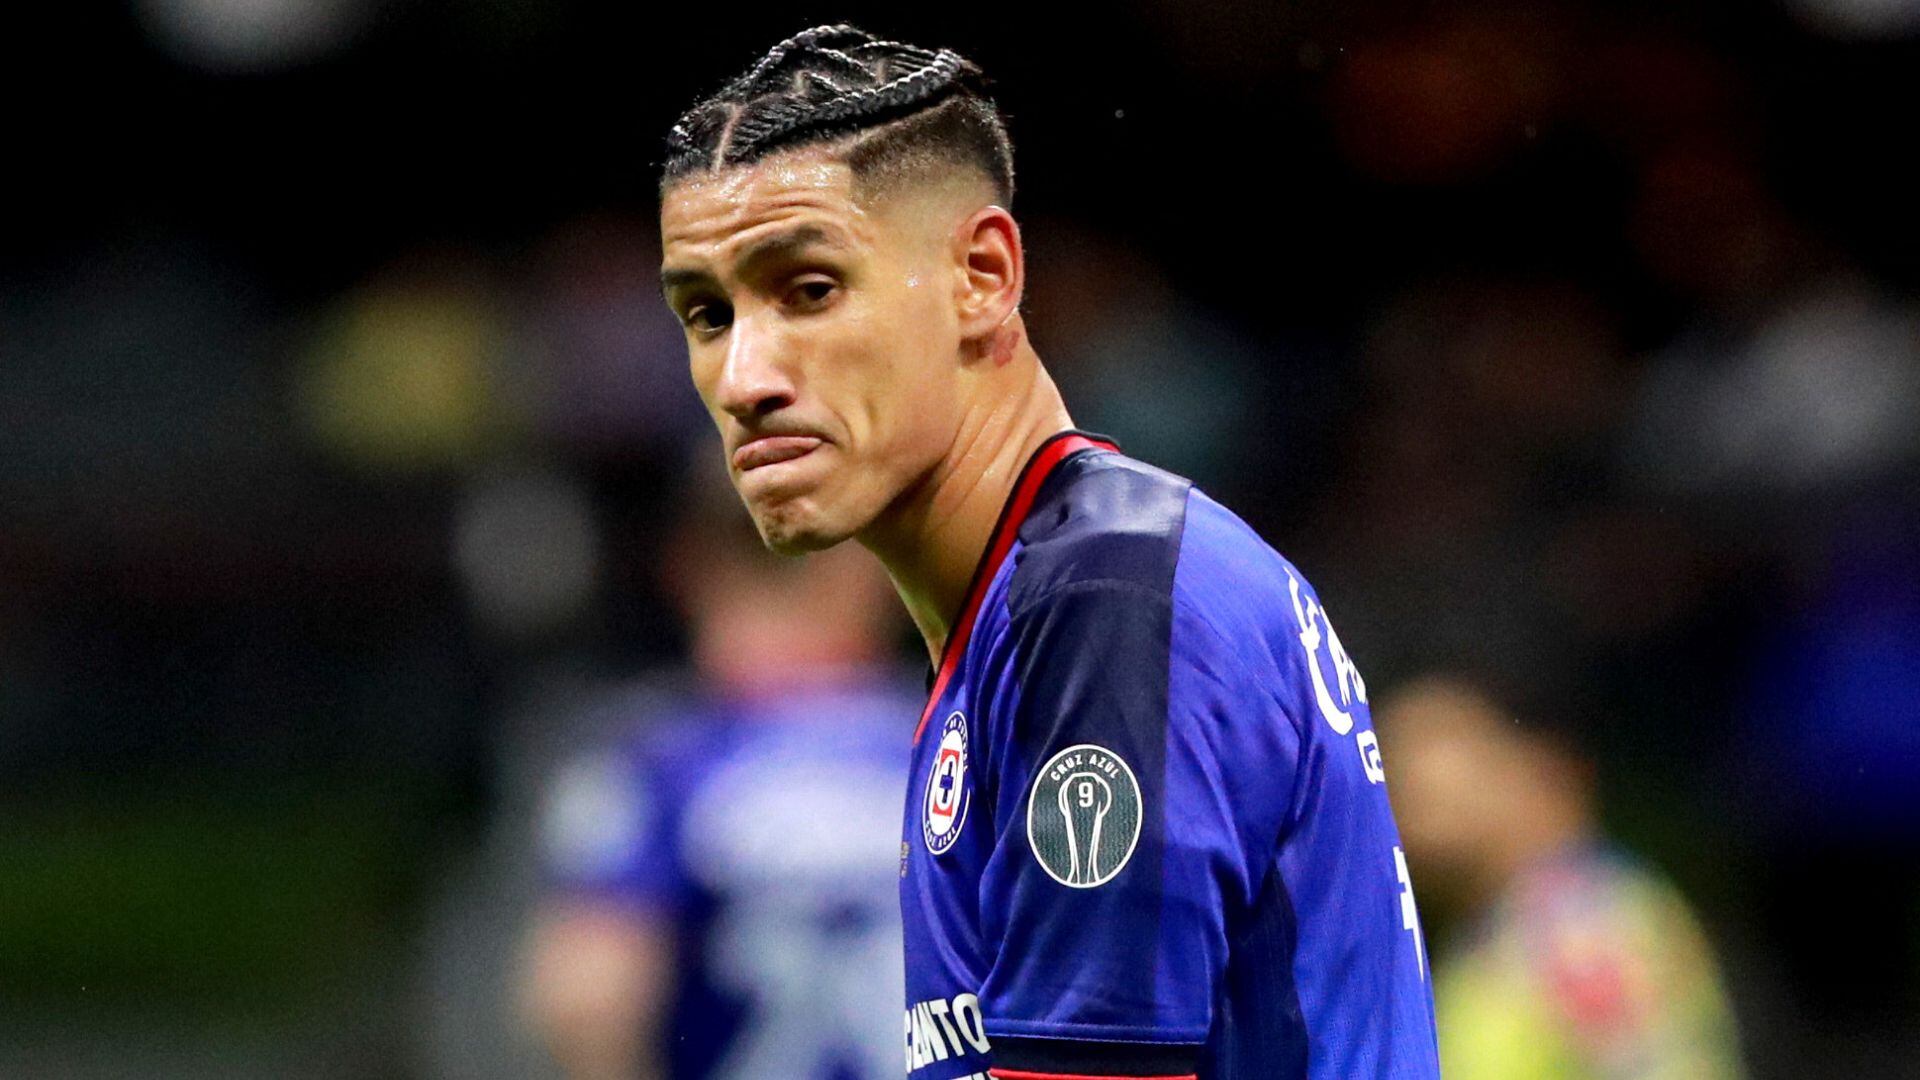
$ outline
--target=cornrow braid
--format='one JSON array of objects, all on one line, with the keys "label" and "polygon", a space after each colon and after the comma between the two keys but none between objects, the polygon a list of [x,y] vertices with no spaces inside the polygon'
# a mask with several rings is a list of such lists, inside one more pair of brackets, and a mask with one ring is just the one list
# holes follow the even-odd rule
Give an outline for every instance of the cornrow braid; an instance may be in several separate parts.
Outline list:
[{"label": "cornrow braid", "polygon": [[662,188],[690,175],[750,164],[776,151],[851,139],[856,172],[918,160],[975,167],[991,181],[1002,204],[1010,202],[1013,188],[1012,151],[1001,116],[986,92],[986,78],[979,68],[956,52],[884,40],[846,24],[812,27],[775,45],[745,72],[687,111],[669,132]]}]

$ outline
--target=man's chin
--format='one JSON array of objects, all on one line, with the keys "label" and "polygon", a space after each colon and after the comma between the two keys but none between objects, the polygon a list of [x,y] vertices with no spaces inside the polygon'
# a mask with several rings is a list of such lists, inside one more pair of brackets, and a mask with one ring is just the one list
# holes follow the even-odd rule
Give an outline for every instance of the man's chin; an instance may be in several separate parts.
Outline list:
[{"label": "man's chin", "polygon": [[797,556],[831,548],[850,538],[851,530],[834,529],[811,515],[795,512],[795,507],[783,506],[766,513],[754,515],[755,524],[766,547],[778,555]]},{"label": "man's chin", "polygon": [[763,530],[762,537],[765,546],[773,553],[784,556],[799,556],[828,549],[843,541],[846,537],[836,537],[810,533],[791,534],[785,533],[770,533]]}]

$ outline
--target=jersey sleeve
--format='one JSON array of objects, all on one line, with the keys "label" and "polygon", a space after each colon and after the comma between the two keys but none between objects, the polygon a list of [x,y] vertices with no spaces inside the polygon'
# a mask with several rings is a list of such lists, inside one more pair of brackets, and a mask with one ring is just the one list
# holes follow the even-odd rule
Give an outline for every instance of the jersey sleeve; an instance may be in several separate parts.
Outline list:
[{"label": "jersey sleeve", "polygon": [[557,894],[608,900],[636,907],[677,909],[689,890],[686,873],[672,842],[657,772],[652,763],[633,753],[610,748],[580,756],[561,768],[547,794],[540,821],[540,842],[548,889]]},{"label": "jersey sleeve", "polygon": [[1118,580],[1064,584],[1011,618],[995,650],[990,712],[995,845],[980,887],[981,926],[992,960],[980,997],[999,1077],[1194,1075],[1227,968],[1230,939],[1261,891],[1294,790],[1301,731],[1275,692],[1280,677],[1239,653],[1196,607],[1157,591]]}]

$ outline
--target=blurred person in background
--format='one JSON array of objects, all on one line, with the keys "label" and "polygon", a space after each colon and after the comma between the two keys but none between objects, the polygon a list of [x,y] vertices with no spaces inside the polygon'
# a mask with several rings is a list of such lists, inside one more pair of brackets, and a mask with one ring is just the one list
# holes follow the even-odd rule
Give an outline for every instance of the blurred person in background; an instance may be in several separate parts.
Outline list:
[{"label": "blurred person in background", "polygon": [[724,486],[703,491],[668,546],[663,571],[689,625],[695,680],[680,693],[631,699],[617,706],[612,737],[563,767],[547,800],[542,843],[549,884],[531,928],[521,993],[522,1009],[568,1075],[579,1080],[864,1080],[898,1073],[900,1033],[895,1015],[900,966],[896,836],[901,790],[896,761],[918,703],[885,673],[893,609],[887,580],[870,561],[851,549],[799,562],[768,554]]},{"label": "blurred person in background", "polygon": [[1568,720],[1577,712],[1562,699],[1540,709],[1519,680],[1465,671],[1419,677],[1385,699],[1378,715],[1394,746],[1397,768],[1392,793],[1412,865],[1419,868],[1429,909],[1461,930],[1436,946],[1433,971],[1442,1063],[1448,1074],[1478,1080],[1618,1080],[1629,1078],[1734,1078],[1743,1075],[1732,1017],[1714,956],[1685,898],[1660,874],[1612,844],[1598,825],[1593,763],[1579,750]]}]

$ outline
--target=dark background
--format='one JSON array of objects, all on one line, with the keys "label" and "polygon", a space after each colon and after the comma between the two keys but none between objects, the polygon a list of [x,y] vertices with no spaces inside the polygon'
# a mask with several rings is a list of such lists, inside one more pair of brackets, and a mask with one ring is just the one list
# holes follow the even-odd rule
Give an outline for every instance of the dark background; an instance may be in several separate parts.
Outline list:
[{"label": "dark background", "polygon": [[655,283],[653,163],[676,113],[783,35],[832,18],[970,55],[996,77],[1018,150],[1034,336],[1080,422],[1209,487],[1313,575],[1375,691],[1446,657],[1497,657],[1577,685],[1615,831],[1685,887],[1723,951],[1755,1076],[1911,1076],[1920,1046],[1920,267],[1920,167],[1911,151],[1920,84],[1920,3],[1819,0],[1713,4],[1114,3],[1096,15],[1036,5],[940,8],[328,0],[142,0],[129,6],[70,5],[14,32],[0,261],[0,1072],[9,1076],[478,1076],[443,1048],[435,915],[473,868],[572,687],[673,662],[683,647],[653,563],[688,456],[714,453]]}]

